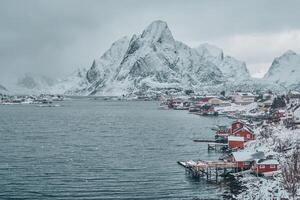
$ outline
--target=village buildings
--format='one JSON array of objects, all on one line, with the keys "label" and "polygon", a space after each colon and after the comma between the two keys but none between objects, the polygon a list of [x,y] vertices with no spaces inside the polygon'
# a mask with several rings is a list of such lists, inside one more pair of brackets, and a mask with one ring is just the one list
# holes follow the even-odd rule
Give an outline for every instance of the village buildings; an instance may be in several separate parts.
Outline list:
[{"label": "village buildings", "polygon": [[233,102],[240,105],[245,105],[250,104],[254,102],[255,102],[255,100],[256,96],[254,94],[250,93],[246,93],[238,92],[239,93],[235,93],[232,97]]}]

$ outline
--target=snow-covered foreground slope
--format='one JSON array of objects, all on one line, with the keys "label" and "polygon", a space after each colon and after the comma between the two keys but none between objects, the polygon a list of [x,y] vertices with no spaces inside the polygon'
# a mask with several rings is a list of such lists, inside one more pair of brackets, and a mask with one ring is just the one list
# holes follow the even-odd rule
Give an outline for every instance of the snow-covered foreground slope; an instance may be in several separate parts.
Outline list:
[{"label": "snow-covered foreground slope", "polygon": [[[283,180],[283,175],[281,172],[283,168],[290,164],[290,160],[292,155],[297,151],[297,146],[299,149],[300,139],[300,130],[298,129],[293,130],[285,128],[282,124],[276,124],[278,125],[273,125],[266,128],[260,128],[256,130],[256,140],[247,143],[245,150],[248,151],[263,151],[267,156],[271,156],[280,162],[280,171],[271,178],[256,177],[252,175],[247,175],[240,180],[245,188],[241,194],[238,195],[237,199],[253,200],[268,199],[292,199],[291,194],[288,192]],[[298,188],[298,196],[300,196],[300,183],[294,187]]]},{"label": "snow-covered foreground slope", "polygon": [[174,39],[173,36],[166,23],[162,21],[154,21],[140,34],[134,35],[130,38],[124,37],[112,44],[111,48],[107,51],[99,58],[94,60],[92,65],[80,82],[81,84],[77,86],[70,87],[67,93],[74,93],[84,95],[119,95],[137,93],[144,93],[159,92],[174,89],[179,90],[192,89],[196,91],[208,91],[218,87],[222,90],[225,84],[235,85],[241,81],[250,80],[250,75],[244,63],[228,56],[223,57],[223,52],[216,47],[206,44],[194,49]]},{"label": "snow-covered foreground slope", "polygon": [[300,87],[300,55],[290,50],[289,50],[279,57],[275,58],[271,66],[268,71],[264,77],[264,81],[275,83],[273,84],[281,85],[288,88],[295,89],[299,89]]}]

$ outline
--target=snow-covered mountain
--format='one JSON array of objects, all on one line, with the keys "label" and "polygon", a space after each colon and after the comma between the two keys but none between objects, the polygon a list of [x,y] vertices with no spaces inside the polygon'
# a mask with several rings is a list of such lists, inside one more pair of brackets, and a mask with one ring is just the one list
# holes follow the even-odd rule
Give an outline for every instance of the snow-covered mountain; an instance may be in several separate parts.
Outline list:
[{"label": "snow-covered mountain", "polygon": [[154,21],[140,34],[132,36],[131,39],[124,37],[112,44],[111,48],[102,55],[99,59],[95,59],[92,65],[80,82],[85,84],[82,84],[77,88],[73,87],[71,93],[75,91],[77,94],[116,95],[138,93],[157,92],[171,89],[182,90],[187,89],[202,90],[211,88],[229,81],[245,80],[250,78],[249,73],[244,63],[228,56],[223,57],[223,52],[216,47],[206,44],[196,48],[192,48],[181,42],[175,40],[166,23],[162,21]]},{"label": "snow-covered mountain", "polygon": [[279,57],[275,58],[267,73],[266,74],[263,79],[268,82],[271,82],[282,86],[289,89],[300,89],[300,55],[290,50],[289,50]]},{"label": "snow-covered mountain", "polygon": [[196,48],[192,48],[185,44],[175,40],[166,23],[162,21],[154,21],[140,34],[136,34],[131,37],[124,37],[114,42],[108,50],[100,57],[93,60],[88,70],[83,69],[76,71],[70,75],[60,80],[55,80],[40,76],[26,75],[18,81],[17,89],[12,89],[8,87],[9,91],[28,93],[50,93],[76,95],[113,95],[142,94],[159,93],[169,91],[183,91],[187,89],[191,89],[197,92],[208,93],[206,92],[234,91],[239,90],[246,91],[263,90],[284,91],[287,89],[300,89],[300,83],[298,79],[300,73],[300,56],[294,52],[288,51],[274,60],[269,70],[263,79],[255,79],[251,77],[245,63],[225,54],[220,48],[209,44],[203,44]]},{"label": "snow-covered mountain", "polygon": [[57,80],[46,76],[36,74],[28,73],[23,76],[19,78],[15,84],[10,85],[10,91],[13,91],[13,93],[18,94],[33,94],[48,93],[53,86],[57,83]]},{"label": "snow-covered mountain", "polygon": [[13,94],[60,94],[75,95],[79,93],[82,95],[89,95],[81,92],[87,88],[88,84],[87,77],[87,69],[77,69],[71,74],[61,79],[54,79],[43,75],[31,74],[26,74],[18,79],[16,84],[12,84],[10,92],[11,90]]},{"label": "snow-covered mountain", "polygon": [[86,69],[78,69],[75,71],[66,77],[67,78],[57,80],[56,84],[51,87],[48,92],[48,93],[53,94],[61,94],[74,95],[78,94],[85,95],[89,95],[87,94],[83,94],[82,91],[84,91],[87,87],[88,86],[87,71]]},{"label": "snow-covered mountain", "polygon": [[251,78],[250,74],[246,66],[246,63],[238,60],[230,56],[224,56],[223,50],[215,46],[206,43],[201,45],[197,48],[196,49],[201,56],[205,59],[207,59],[214,63],[222,72],[226,79],[227,80],[238,83],[244,80],[250,80]]}]

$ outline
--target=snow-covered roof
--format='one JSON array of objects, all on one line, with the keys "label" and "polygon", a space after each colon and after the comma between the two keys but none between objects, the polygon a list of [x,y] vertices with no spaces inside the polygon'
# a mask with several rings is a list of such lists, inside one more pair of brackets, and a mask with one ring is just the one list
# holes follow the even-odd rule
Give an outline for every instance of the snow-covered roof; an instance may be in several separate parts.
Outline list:
[{"label": "snow-covered roof", "polygon": [[274,100],[271,99],[267,100],[261,103],[268,104],[266,103],[271,104],[274,102],[272,101]]},{"label": "snow-covered roof", "polygon": [[259,159],[261,160],[257,159],[256,162],[256,164],[260,165],[264,164],[265,165],[279,165],[279,162],[277,160],[273,159],[269,159],[265,160],[266,159]]},{"label": "snow-covered roof", "polygon": [[233,133],[235,133],[243,129],[247,131],[252,134],[255,132],[247,125],[245,123],[244,126],[234,131]]},{"label": "snow-covered roof", "polygon": [[228,136],[228,141],[244,141],[244,137],[236,136]]},{"label": "snow-covered roof", "polygon": [[218,98],[218,96],[214,95],[208,95],[204,96],[204,98]]},{"label": "snow-covered roof", "polygon": [[250,96],[254,97],[255,95],[249,92],[238,92],[234,95],[245,96]]},{"label": "snow-covered roof", "polygon": [[286,111],[287,110],[279,109],[278,112],[281,113],[285,113]]},{"label": "snow-covered roof", "polygon": [[245,125],[249,125],[250,123],[248,121],[240,119],[238,119],[233,122],[234,123],[239,122]]},{"label": "snow-covered roof", "polygon": [[244,125],[243,128],[248,131],[248,132],[253,133],[253,132],[252,128],[247,125]]},{"label": "snow-covered roof", "polygon": [[233,152],[232,154],[236,162],[237,161],[252,161],[257,159],[261,159],[265,158],[264,152],[255,152],[243,151],[239,151],[237,152]]}]

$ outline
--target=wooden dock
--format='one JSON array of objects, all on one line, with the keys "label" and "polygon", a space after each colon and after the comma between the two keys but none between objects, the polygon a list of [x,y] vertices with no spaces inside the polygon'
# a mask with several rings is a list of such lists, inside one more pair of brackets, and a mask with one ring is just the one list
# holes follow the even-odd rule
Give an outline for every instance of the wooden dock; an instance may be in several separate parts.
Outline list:
[{"label": "wooden dock", "polygon": [[228,144],[224,143],[220,143],[212,142],[213,143],[208,143],[208,150],[223,151],[228,149]]},{"label": "wooden dock", "polygon": [[220,176],[224,177],[230,173],[231,172],[236,172],[237,168],[237,164],[236,163],[221,161],[204,161],[200,160],[195,162],[196,161],[179,162],[177,163],[184,167],[190,175],[195,178],[206,178],[207,181],[213,181],[217,183],[220,181]]},{"label": "wooden dock", "polygon": [[217,140],[213,139],[193,139],[194,142],[201,142],[205,143],[210,142],[214,142]]}]

